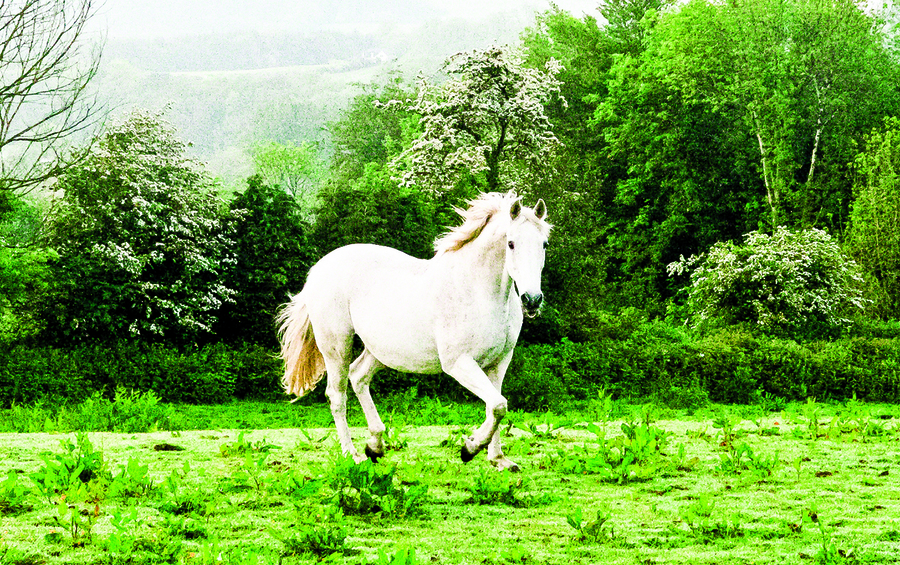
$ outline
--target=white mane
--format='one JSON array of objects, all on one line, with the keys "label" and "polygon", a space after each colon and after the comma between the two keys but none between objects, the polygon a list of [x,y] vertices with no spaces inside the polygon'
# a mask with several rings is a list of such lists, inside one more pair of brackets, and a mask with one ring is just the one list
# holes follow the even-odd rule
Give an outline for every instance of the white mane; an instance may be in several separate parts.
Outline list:
[{"label": "white mane", "polygon": [[[506,194],[494,192],[480,194],[479,198],[469,201],[469,209],[455,208],[463,219],[463,223],[459,226],[452,228],[446,233],[435,241],[434,248],[437,255],[459,250],[468,243],[476,239],[491,220],[495,217],[508,219],[510,215],[510,210],[514,204],[521,201],[521,197],[512,192]],[[531,214],[529,218],[549,233],[550,224],[536,217],[530,208],[523,207],[522,212]]]}]

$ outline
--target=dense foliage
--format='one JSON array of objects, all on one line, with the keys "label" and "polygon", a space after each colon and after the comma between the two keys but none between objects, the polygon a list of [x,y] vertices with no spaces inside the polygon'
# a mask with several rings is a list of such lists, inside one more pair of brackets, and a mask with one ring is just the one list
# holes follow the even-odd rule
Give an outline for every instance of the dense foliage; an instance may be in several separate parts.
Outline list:
[{"label": "dense foliage", "polygon": [[900,170],[900,120],[894,116],[886,120],[883,127],[874,129],[866,141],[866,150],[856,158],[858,179],[854,186],[855,196],[847,238],[847,250],[863,268],[868,280],[871,297],[874,302],[873,312],[885,319],[895,317],[900,308],[900,186],[897,181]]},{"label": "dense foliage", "polygon": [[[892,326],[900,299],[900,229],[897,222],[900,73],[892,30],[852,1],[754,0],[737,4],[707,1],[617,0],[602,4],[603,23],[588,15],[578,18],[556,7],[538,15],[519,45],[489,47],[448,57],[442,75],[409,84],[396,72],[365,86],[326,128],[330,143],[275,134],[248,144],[257,172],[234,195],[220,191],[207,167],[188,158],[188,147],[161,115],[138,110],[77,151],[76,165],[59,172],[52,198],[4,194],[0,203],[0,337],[6,343],[0,371],[2,402],[33,400],[55,389],[76,396],[130,382],[163,398],[205,402],[248,391],[278,389],[267,367],[256,376],[233,377],[235,360],[275,346],[273,315],[278,305],[302,287],[308,268],[325,253],[348,243],[367,242],[393,246],[417,257],[431,257],[433,240],[457,219],[453,209],[483,190],[517,190],[529,199],[544,198],[554,225],[545,272],[546,305],[540,319],[527,322],[505,387],[513,403],[538,409],[588,398],[604,387],[624,397],[654,395],[669,402],[746,401],[767,393],[795,399],[810,394],[896,400],[899,340]],[[433,382],[386,372],[374,381],[382,392]],[[138,370],[123,363],[96,375],[84,367],[109,365],[92,351],[111,351],[109,359],[134,358]],[[69,384],[58,384],[53,371],[74,375]],[[186,381],[181,389],[168,382],[168,373]],[[419,391],[451,389],[424,384]]]},{"label": "dense foliage", "polygon": [[231,342],[254,342],[273,346],[277,343],[272,329],[275,311],[279,305],[287,301],[290,290],[298,288],[313,260],[312,253],[307,241],[308,224],[303,220],[303,212],[296,199],[278,187],[265,184],[259,176],[249,178],[247,190],[234,196],[230,206],[231,217],[226,219],[227,229],[234,241],[235,264],[225,273],[225,286],[233,290],[237,299],[222,305],[215,328],[215,335],[220,339]]}]

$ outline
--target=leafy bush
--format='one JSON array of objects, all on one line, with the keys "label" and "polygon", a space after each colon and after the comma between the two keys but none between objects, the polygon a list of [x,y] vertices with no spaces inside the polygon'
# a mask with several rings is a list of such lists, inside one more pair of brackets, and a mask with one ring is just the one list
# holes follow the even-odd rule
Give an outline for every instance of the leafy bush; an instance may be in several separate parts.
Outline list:
[{"label": "leafy bush", "polygon": [[864,303],[861,287],[862,279],[855,262],[844,257],[837,243],[824,231],[813,229],[795,232],[779,227],[772,235],[756,232],[747,233],[744,244],[721,242],[714,244],[707,253],[672,263],[667,267],[670,274],[682,274],[691,269],[691,284],[688,288],[688,305],[695,325],[705,325],[718,319],[728,323],[750,322],[769,332],[803,335],[822,334],[850,324],[849,312],[861,310]]}]

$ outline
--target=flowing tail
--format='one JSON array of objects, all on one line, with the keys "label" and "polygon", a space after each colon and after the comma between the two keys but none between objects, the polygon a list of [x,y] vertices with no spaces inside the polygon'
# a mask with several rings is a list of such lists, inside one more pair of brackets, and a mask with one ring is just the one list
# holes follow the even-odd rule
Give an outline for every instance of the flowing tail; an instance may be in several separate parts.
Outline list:
[{"label": "flowing tail", "polygon": [[283,306],[276,319],[279,326],[279,338],[281,342],[281,357],[285,364],[285,371],[282,380],[282,385],[286,392],[296,396],[295,401],[315,388],[325,372],[324,359],[316,343],[305,300],[304,292],[300,292],[288,303]]}]

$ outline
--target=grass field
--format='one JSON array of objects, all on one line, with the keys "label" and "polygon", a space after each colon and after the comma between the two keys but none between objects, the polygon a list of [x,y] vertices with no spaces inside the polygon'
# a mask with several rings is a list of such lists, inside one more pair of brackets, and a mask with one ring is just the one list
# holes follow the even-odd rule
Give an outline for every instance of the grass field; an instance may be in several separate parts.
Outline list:
[{"label": "grass field", "polygon": [[[642,563],[900,563],[900,411],[897,406],[815,403],[736,407],[710,406],[691,414],[645,406],[624,406],[603,398],[568,415],[512,413],[504,428],[505,452],[522,466],[522,474],[496,473],[481,455],[466,466],[458,458],[459,443],[483,415],[483,407],[400,398],[383,406],[390,429],[388,455],[377,464],[355,465],[337,453],[326,407],[242,402],[218,407],[166,407],[162,414],[181,431],[0,433],[0,562],[20,564],[91,563],[315,563],[319,562],[399,564]],[[51,429],[60,424],[37,408],[5,412],[5,421],[32,415]],[[144,415],[145,428],[151,430],[161,423]],[[360,444],[367,432],[356,426],[354,436]],[[358,410],[351,421],[361,426]]]}]

